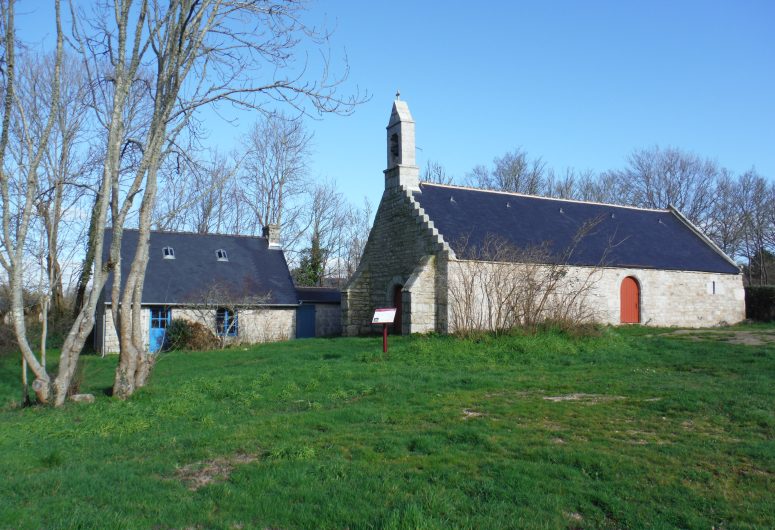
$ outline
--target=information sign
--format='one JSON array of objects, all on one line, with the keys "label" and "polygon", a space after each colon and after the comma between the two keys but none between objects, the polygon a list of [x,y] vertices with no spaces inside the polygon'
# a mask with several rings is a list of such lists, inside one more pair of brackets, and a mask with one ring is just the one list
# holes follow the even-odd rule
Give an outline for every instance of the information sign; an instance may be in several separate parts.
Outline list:
[{"label": "information sign", "polygon": [[397,310],[396,308],[376,308],[373,318],[372,324],[382,324],[383,328],[383,352],[386,353],[388,348],[387,338],[388,334],[388,325],[394,323],[395,317]]},{"label": "information sign", "polygon": [[396,308],[379,308],[376,309],[373,317],[372,324],[391,324],[394,322],[396,313]]}]

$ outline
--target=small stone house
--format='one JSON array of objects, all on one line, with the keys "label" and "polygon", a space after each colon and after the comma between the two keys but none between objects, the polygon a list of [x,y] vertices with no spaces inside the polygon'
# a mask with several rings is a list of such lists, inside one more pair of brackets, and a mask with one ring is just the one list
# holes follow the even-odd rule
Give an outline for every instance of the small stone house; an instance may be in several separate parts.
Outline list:
[{"label": "small stone house", "polygon": [[[739,267],[675,208],[656,210],[542,197],[420,182],[415,157],[415,125],[406,102],[395,99],[387,129],[387,165],[384,190],[360,265],[342,294],[342,322],[344,334],[354,335],[374,332],[371,321],[375,307],[397,307],[394,330],[399,333],[452,332],[459,326],[455,308],[461,306],[460,293],[468,287],[474,311],[489,317],[495,312],[490,301],[494,284],[513,273],[517,261],[523,274],[528,268],[556,275],[556,303],[572,302],[587,309],[589,319],[608,324],[639,323],[647,325],[701,327],[735,323],[745,318],[744,291]],[[481,252],[493,240],[517,250],[514,260],[485,255]],[[526,249],[540,249],[531,262]],[[523,286],[503,284],[502,290],[519,289]]]},{"label": "small stone house", "polygon": [[[230,343],[255,343],[296,338],[298,334],[297,325],[305,319],[300,313],[313,316],[312,324],[306,327],[302,336],[321,336],[330,334],[331,326],[340,329],[339,293],[331,289],[327,300],[325,292],[318,293],[317,300],[306,300],[307,296],[299,292],[294,285],[279,238],[279,231],[274,225],[264,229],[264,237],[155,231],[150,232],[149,255],[142,297],[143,334],[150,351],[159,351],[164,345],[167,326],[172,319],[182,319],[201,323]],[[112,280],[111,274],[98,303],[94,335],[94,348],[101,353],[118,352],[119,344],[110,309]],[[122,239],[122,279],[126,279],[138,241],[138,230],[125,230]],[[112,234],[108,231],[105,238],[105,254],[109,248]],[[321,315],[319,326],[314,318],[318,311]]]}]

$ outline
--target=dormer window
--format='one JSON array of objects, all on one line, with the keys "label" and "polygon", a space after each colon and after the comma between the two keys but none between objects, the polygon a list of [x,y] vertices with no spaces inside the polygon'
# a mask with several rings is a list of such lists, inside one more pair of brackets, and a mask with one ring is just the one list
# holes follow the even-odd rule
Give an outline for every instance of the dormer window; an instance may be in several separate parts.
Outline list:
[{"label": "dormer window", "polygon": [[229,261],[228,258],[226,251],[223,249],[217,249],[216,252],[217,260],[220,261]]},{"label": "dormer window", "polygon": [[166,259],[175,259],[174,249],[169,246],[167,246],[162,249],[163,253],[163,258]]}]

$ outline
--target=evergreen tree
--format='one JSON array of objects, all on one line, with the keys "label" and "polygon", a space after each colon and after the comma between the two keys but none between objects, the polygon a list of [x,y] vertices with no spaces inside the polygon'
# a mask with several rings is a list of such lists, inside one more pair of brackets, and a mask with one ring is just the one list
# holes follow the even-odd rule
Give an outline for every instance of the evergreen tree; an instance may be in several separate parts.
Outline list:
[{"label": "evergreen tree", "polygon": [[320,244],[319,236],[316,231],[311,238],[311,246],[302,251],[302,256],[299,267],[294,272],[294,279],[296,284],[300,286],[321,286],[324,274],[324,254]]}]

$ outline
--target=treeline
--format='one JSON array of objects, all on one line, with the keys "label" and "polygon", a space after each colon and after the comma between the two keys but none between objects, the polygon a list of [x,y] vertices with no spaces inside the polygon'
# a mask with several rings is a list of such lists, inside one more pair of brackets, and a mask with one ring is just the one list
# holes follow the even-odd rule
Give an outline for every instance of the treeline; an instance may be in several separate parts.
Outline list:
[{"label": "treeline", "polygon": [[748,285],[765,285],[775,282],[775,183],[753,169],[737,175],[712,160],[675,148],[655,147],[635,150],[631,153],[624,168],[601,172],[568,170],[559,172],[549,167],[543,159],[531,157],[519,148],[494,159],[491,165],[478,165],[462,177],[453,177],[438,162],[428,161],[423,171],[423,180],[444,184],[458,184],[481,188],[561,198],[662,209],[672,205],[709,236],[722,250],[741,264]]}]

